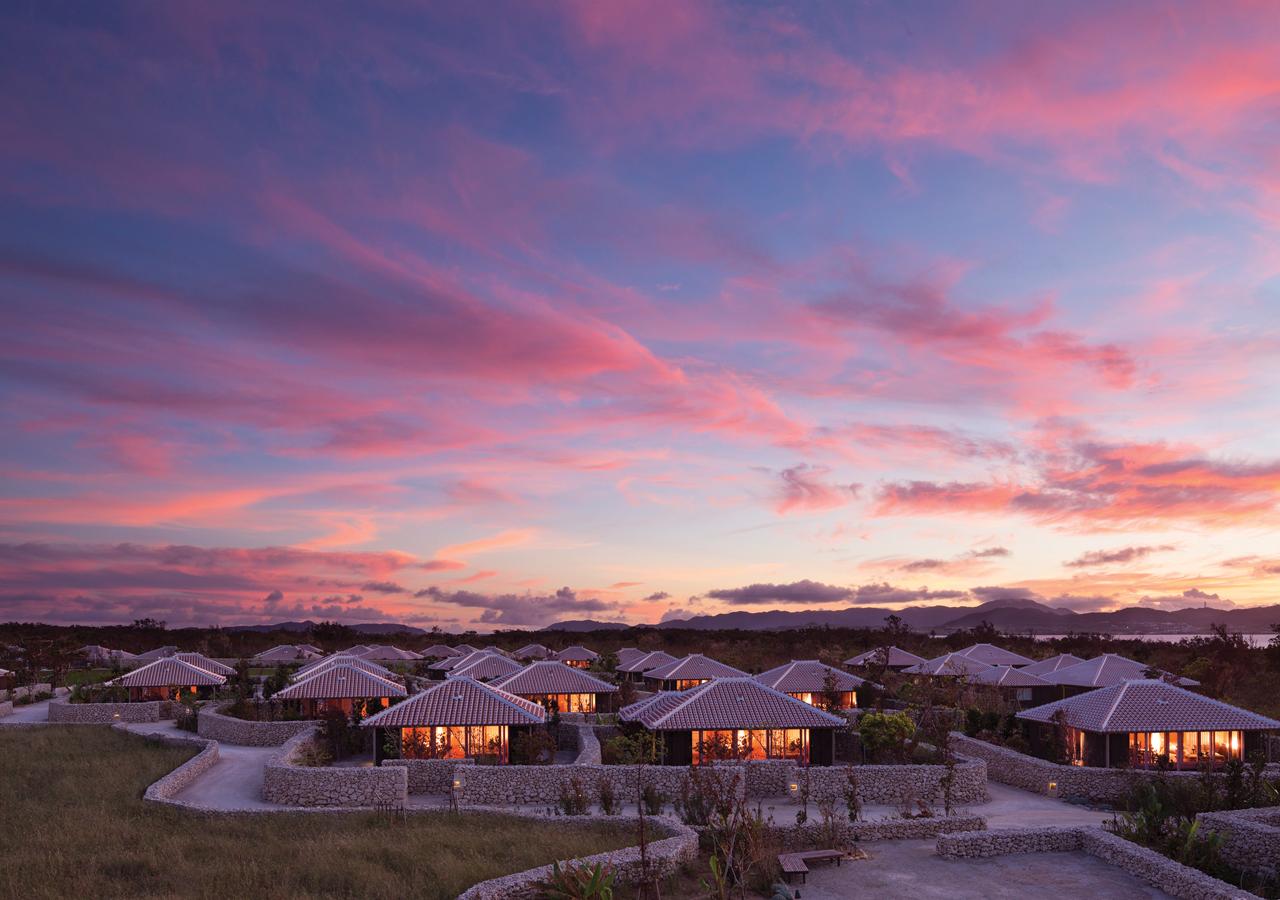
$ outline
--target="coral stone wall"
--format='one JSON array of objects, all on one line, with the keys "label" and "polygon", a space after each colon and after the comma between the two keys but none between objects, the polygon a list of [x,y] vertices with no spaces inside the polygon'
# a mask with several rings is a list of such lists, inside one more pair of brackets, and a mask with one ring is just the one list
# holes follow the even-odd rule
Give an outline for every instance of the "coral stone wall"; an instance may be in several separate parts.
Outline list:
[{"label": "coral stone wall", "polygon": [[[665,817],[651,817],[646,821],[658,838],[647,845],[647,878],[664,878],[677,872],[688,862],[696,858],[698,853],[698,834],[675,819]],[[548,865],[479,883],[460,894],[458,900],[530,900],[546,896],[538,886],[552,875],[552,866]],[[588,866],[603,862],[615,872],[617,884],[636,883],[646,876],[646,871],[641,865],[639,847],[631,847],[586,857],[573,862]],[[538,818],[542,825],[550,826],[558,822],[570,823],[588,821],[592,818],[601,818],[605,821],[618,822],[617,817],[589,817],[575,816],[563,818]]]},{"label": "coral stone wall", "polygon": [[474,766],[474,760],[468,759],[444,759],[430,760],[408,759],[386,759],[380,764],[384,767],[404,767],[407,771],[407,789],[410,794],[443,794],[451,792],[455,769],[459,767],[467,767],[468,773]]},{"label": "coral stone wall", "polygon": [[576,746],[579,751],[575,763],[579,765],[598,765],[602,764],[601,745],[594,727],[587,724],[579,724],[576,729]]},{"label": "coral stone wall", "polygon": [[263,775],[263,800],[290,806],[311,807],[365,807],[381,805],[403,806],[407,798],[408,771],[405,767],[366,768],[326,767],[308,767],[296,765],[295,761],[306,745],[315,739],[315,731],[306,731],[290,739],[265,763]]},{"label": "coral stone wall", "polygon": [[146,722],[156,722],[163,718],[161,707],[169,705],[162,701],[152,701],[132,703],[69,703],[64,700],[55,700],[49,701],[48,718],[49,723],[70,724],[113,724],[117,722],[137,723]]},{"label": "coral stone wall", "polygon": [[[943,797],[942,780],[946,773],[946,767],[937,765],[860,765],[851,767],[857,780],[858,794],[864,803],[891,804],[913,797],[926,800],[937,800]],[[955,779],[951,793],[953,804],[979,803],[988,801],[986,763],[977,759],[964,759],[955,765]],[[807,771],[809,777],[811,801],[819,802],[826,800],[843,801],[848,785],[848,767],[835,766],[794,769],[788,776],[788,782]]]},{"label": "coral stone wall", "polygon": [[261,747],[282,745],[295,735],[318,726],[319,722],[311,720],[262,722],[244,720],[222,713],[232,705],[223,704],[217,707],[208,706],[201,709],[198,719],[198,732],[200,736],[228,744]]},{"label": "coral stone wall", "polygon": [[1222,835],[1223,841],[1220,852],[1223,859],[1234,868],[1264,878],[1280,878],[1280,808],[1256,809],[1202,813],[1197,816],[1203,831],[1213,831]]},{"label": "coral stone wall", "polygon": [[14,711],[13,703],[10,701],[0,702],[0,717],[11,715]]},{"label": "coral stone wall", "polygon": [[769,829],[770,834],[778,838],[784,850],[810,849],[829,845],[834,828],[836,846],[848,846],[855,842],[866,842],[886,840],[923,839],[947,833],[980,831],[986,828],[985,820],[979,815],[957,815],[922,818],[870,820],[851,824],[846,821],[835,822],[829,827],[820,822],[810,821],[802,825],[792,824],[772,824]]},{"label": "coral stone wall", "polygon": [[942,834],[937,838],[936,851],[942,858],[963,859],[1036,852],[1073,851],[1084,852],[1117,867],[1180,900],[1243,900],[1254,895],[1103,830],[1085,827],[1049,827]]},{"label": "coral stone wall", "polygon": [[[1056,795],[1068,799],[1114,805],[1122,804],[1140,781],[1163,776],[1173,778],[1200,778],[1202,773],[1185,771],[1163,773],[1141,770],[1060,765],[953,732],[953,747],[958,754],[986,760],[992,780],[1037,793],[1048,794],[1050,781],[1055,784]],[[1280,773],[1280,767],[1267,766],[1271,778]]]},{"label": "coral stone wall", "polygon": [[[145,740],[161,742],[169,746],[199,746],[200,752],[149,786],[144,794],[144,800],[197,809],[203,808],[174,798],[219,761],[218,742],[194,737],[177,737],[148,735]],[[125,725],[117,723],[112,727],[125,733],[130,733]]]}]

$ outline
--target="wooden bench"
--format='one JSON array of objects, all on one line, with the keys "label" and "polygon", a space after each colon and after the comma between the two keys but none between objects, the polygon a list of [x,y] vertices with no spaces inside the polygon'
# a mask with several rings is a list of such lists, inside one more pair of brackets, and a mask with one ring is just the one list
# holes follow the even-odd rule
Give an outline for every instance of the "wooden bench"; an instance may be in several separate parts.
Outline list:
[{"label": "wooden bench", "polygon": [[794,876],[799,876],[801,884],[805,883],[809,869],[807,863],[822,861],[834,861],[838,867],[846,854],[839,850],[814,850],[779,854],[778,859],[785,880],[789,881]]}]

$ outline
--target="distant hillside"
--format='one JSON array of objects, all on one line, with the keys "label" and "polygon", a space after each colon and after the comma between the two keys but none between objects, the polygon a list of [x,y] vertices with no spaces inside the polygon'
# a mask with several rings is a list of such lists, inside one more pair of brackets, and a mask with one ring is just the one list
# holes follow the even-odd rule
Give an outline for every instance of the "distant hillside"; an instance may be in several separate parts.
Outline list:
[{"label": "distant hillside", "polygon": [[975,627],[985,622],[1003,631],[1041,633],[1092,632],[1118,634],[1164,633],[1206,633],[1215,622],[1242,633],[1268,633],[1273,624],[1280,624],[1280,605],[1229,610],[1196,607],[1173,611],[1134,607],[1109,612],[1078,613],[1025,599],[991,601],[976,607],[924,606],[896,610],[874,607],[855,607],[833,610],[802,610],[738,611],[659,623],[658,628],[770,630],[803,628],[815,626],[872,628],[881,626],[888,615],[897,615],[912,631],[950,631]]},{"label": "distant hillside", "polygon": [[588,632],[602,630],[622,630],[632,627],[626,623],[612,622],[604,622],[586,619],[588,620],[567,620],[544,627],[539,631],[582,632]]}]

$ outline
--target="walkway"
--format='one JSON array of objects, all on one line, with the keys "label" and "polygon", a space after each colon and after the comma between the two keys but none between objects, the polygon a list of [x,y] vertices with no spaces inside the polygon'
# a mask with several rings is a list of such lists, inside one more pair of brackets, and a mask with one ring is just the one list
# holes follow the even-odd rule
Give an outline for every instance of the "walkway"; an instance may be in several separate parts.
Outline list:
[{"label": "walkway", "polygon": [[946,860],[936,856],[932,839],[863,844],[870,859],[846,862],[840,867],[818,865],[811,868],[807,884],[800,888],[804,900],[847,900],[875,897],[923,900],[1022,900],[1029,897],[1064,897],[1125,898],[1129,900],[1165,900],[1169,896],[1115,867],[1084,853],[1034,853],[975,860]]},{"label": "walkway", "polygon": [[[248,810],[284,810],[282,806],[264,801],[262,797],[263,771],[266,761],[280,749],[276,747],[249,747],[218,743],[219,761],[175,798],[211,810],[227,811]],[[190,733],[179,730],[170,720],[154,723],[139,723],[126,726],[129,731],[140,734],[161,734],[174,737],[191,737]]]},{"label": "walkway", "polygon": [[44,723],[48,721],[49,700],[45,700],[28,705],[14,707],[14,711],[11,715],[0,717],[0,725]]}]

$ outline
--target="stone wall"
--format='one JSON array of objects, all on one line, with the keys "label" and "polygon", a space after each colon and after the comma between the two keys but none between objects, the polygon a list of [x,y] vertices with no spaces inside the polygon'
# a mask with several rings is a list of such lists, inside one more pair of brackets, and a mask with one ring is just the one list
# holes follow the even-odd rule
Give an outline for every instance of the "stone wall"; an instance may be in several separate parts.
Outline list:
[{"label": "stone wall", "polygon": [[[646,852],[648,863],[647,874],[641,865],[639,847],[632,847],[573,860],[575,864],[589,866],[602,862],[616,873],[616,884],[633,884],[644,878],[664,878],[675,873],[686,863],[696,858],[698,853],[698,834],[675,819],[667,817],[651,817],[647,821],[657,839],[648,844]],[[479,883],[460,894],[457,900],[529,900],[544,896],[538,885],[552,875],[551,864]],[[556,818],[537,817],[541,827],[562,823],[578,823],[595,819],[617,822],[618,817],[598,817],[576,816]],[[563,868],[566,861],[560,861]]]},{"label": "stone wall", "polygon": [[1103,830],[1089,827],[1051,827],[971,832],[938,835],[936,846],[938,856],[945,858],[979,858],[1000,855],[1039,852],[1084,852],[1117,867],[1180,900],[1243,900],[1254,895]]},{"label": "stone wall", "polygon": [[15,700],[19,698],[31,696],[41,693],[54,693],[50,683],[38,683],[32,685],[15,687],[7,691],[0,691],[0,699]]},{"label": "stone wall", "polygon": [[1222,835],[1221,857],[1229,864],[1238,870],[1264,878],[1280,879],[1280,809],[1275,808],[1200,813],[1197,817],[1202,832],[1213,831]]},{"label": "stone wall", "polygon": [[[636,767],[576,764],[555,766],[474,766],[464,772],[463,802],[470,804],[554,805],[563,787],[576,777],[593,801],[598,800],[600,780],[609,780],[615,796],[627,800],[636,796]],[[811,802],[833,801],[843,804],[848,783],[846,767],[811,767],[807,769],[776,761],[759,761],[726,767],[744,773],[746,795],[752,799],[786,796],[790,782],[808,777]],[[864,803],[891,804],[914,798],[933,800],[941,799],[941,782],[946,770],[941,766],[892,765],[855,767],[859,795]],[[985,762],[966,759],[957,764],[953,800],[957,805],[987,801]],[[670,799],[679,795],[690,770],[682,766],[645,766],[645,782]]]},{"label": "stone wall", "polygon": [[[199,806],[174,798],[219,761],[218,742],[194,737],[147,735],[145,739],[171,746],[197,746],[201,749],[197,754],[149,786],[144,794],[144,800],[193,809],[204,809]],[[132,734],[125,725],[117,723],[113,727],[122,732]]]},{"label": "stone wall", "polygon": [[407,789],[409,794],[445,794],[451,791],[456,767],[465,766],[468,772],[474,767],[474,759],[459,759],[420,760],[416,759],[387,759],[380,764],[385,767],[404,767],[407,771]]},{"label": "stone wall", "polygon": [[218,706],[207,706],[201,709],[198,718],[198,731],[201,736],[228,744],[259,747],[283,745],[286,741],[298,734],[318,726],[319,722],[312,720],[259,722],[246,720],[226,715],[222,711],[229,708],[232,704],[222,704]]},{"label": "stone wall", "polygon": [[[1200,778],[1202,773],[1189,771],[1160,773],[1142,770],[1061,765],[953,732],[953,748],[958,755],[986,760],[992,780],[1018,788],[1042,794],[1050,794],[1050,782],[1055,785],[1053,792],[1057,796],[1066,799],[1110,805],[1123,805],[1135,787],[1143,781],[1158,777],[1183,778]],[[1280,767],[1267,766],[1271,778],[1280,773]]]},{"label": "stone wall", "polygon": [[48,712],[48,722],[60,724],[113,724],[117,722],[137,723],[146,722],[156,722],[163,718],[161,707],[170,705],[162,701],[152,701],[132,703],[70,703],[64,700],[55,700],[49,701]]},{"label": "stone wall", "polygon": [[577,729],[577,743],[578,755],[574,763],[581,765],[601,765],[602,761],[601,752],[601,745],[594,727],[588,724],[578,724]]},{"label": "stone wall", "polygon": [[948,833],[980,831],[986,828],[985,819],[978,815],[962,815],[904,819],[880,819],[850,823],[842,820],[827,826],[812,820],[812,813],[811,820],[802,825],[792,824],[774,824],[769,828],[770,833],[778,838],[784,851],[828,846],[834,838],[835,847],[847,847],[856,842],[870,842],[884,840],[924,839]]},{"label": "stone wall", "polygon": [[0,718],[13,714],[14,708],[12,701],[5,701],[0,703]]},{"label": "stone wall", "polygon": [[403,767],[374,767],[358,768],[336,767],[308,767],[295,764],[296,757],[316,738],[315,730],[309,730],[292,737],[265,763],[263,775],[263,799],[269,802],[302,807],[366,807],[385,805],[403,806],[407,798],[408,770]]}]

